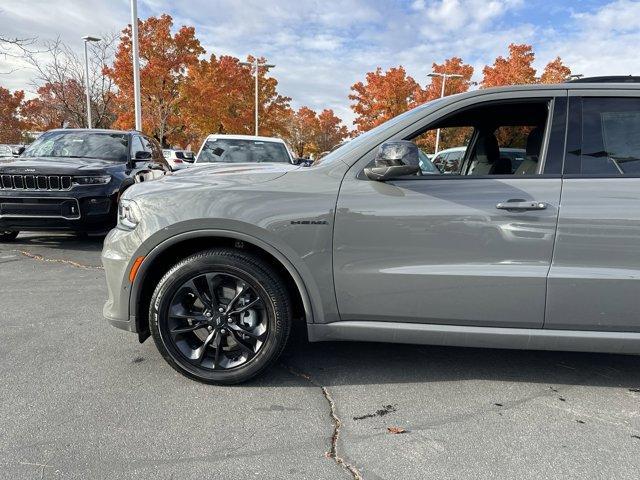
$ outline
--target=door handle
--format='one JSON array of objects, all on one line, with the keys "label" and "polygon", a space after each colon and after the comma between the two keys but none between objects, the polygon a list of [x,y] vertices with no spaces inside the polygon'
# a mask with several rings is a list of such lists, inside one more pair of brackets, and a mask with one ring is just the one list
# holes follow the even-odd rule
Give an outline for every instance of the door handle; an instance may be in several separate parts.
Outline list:
[{"label": "door handle", "polygon": [[547,208],[547,204],[542,202],[532,201],[508,201],[499,203],[496,206],[497,209],[513,211],[543,210]]}]

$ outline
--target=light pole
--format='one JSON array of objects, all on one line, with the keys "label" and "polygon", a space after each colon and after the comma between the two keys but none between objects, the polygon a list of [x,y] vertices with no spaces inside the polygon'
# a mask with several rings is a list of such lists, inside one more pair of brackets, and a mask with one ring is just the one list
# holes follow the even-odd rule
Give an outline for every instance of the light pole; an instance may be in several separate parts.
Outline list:
[{"label": "light pole", "polygon": [[[461,78],[464,76],[460,74],[450,74],[444,73],[432,72],[427,75],[429,77],[442,77],[441,94],[440,98],[444,97],[445,89],[445,83],[447,78]],[[438,153],[439,149],[440,135],[440,129],[438,127],[436,134],[436,138],[435,149],[434,156]]]},{"label": "light pole", "polygon": [[89,71],[88,50],[87,46],[88,42],[97,42],[101,41],[101,38],[89,36],[81,37],[84,41],[85,70],[85,83],[87,110],[87,126],[90,130],[92,127],[91,104],[91,95],[90,88]]},{"label": "light pole", "polygon": [[240,62],[240,65],[252,67],[254,68],[255,82],[255,110],[254,114],[255,122],[255,135],[258,136],[259,132],[259,120],[258,116],[259,100],[259,86],[258,82],[259,76],[259,68],[263,68],[267,69],[276,67],[272,64],[259,63],[257,56],[253,62]]},{"label": "light pole", "polygon": [[134,99],[135,121],[135,130],[142,131],[141,103],[140,84],[139,46],[138,48],[138,28],[137,5],[137,0],[131,0],[131,14],[132,36],[133,77],[134,85]]}]

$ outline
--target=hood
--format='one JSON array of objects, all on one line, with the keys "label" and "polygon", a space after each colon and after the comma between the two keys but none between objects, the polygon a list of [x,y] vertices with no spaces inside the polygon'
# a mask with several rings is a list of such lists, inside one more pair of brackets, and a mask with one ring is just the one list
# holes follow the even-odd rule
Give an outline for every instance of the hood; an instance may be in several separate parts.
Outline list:
[{"label": "hood", "polygon": [[4,173],[9,174],[43,174],[52,175],[56,174],[67,175],[81,174],[85,175],[102,173],[107,169],[119,165],[124,165],[120,162],[89,158],[72,158],[50,157],[19,157],[17,158],[0,159],[0,174]]},{"label": "hood", "polygon": [[233,164],[223,163],[205,163],[194,165],[153,181],[137,184],[125,191],[125,197],[129,198],[141,195],[177,189],[192,189],[213,187],[219,189],[245,185],[252,185],[274,180],[284,175],[288,172],[302,168],[295,165],[284,163],[237,163]]}]

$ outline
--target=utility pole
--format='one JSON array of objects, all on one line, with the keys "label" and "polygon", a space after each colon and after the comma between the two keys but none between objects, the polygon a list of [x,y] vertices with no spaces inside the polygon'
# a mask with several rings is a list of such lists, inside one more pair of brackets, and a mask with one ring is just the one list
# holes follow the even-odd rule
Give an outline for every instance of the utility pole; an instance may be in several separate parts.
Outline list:
[{"label": "utility pole", "polygon": [[[445,83],[447,78],[461,78],[464,76],[460,74],[452,74],[444,73],[432,72],[427,75],[429,77],[441,77],[442,79],[441,90],[441,94],[440,98],[443,98],[445,93]],[[438,153],[439,149],[440,135],[440,129],[438,127],[436,134],[436,138],[435,149],[434,156]]]},{"label": "utility pole", "polygon": [[255,81],[254,91],[255,99],[254,113],[255,129],[255,135],[258,136],[259,134],[259,73],[259,68],[263,68],[267,69],[276,67],[272,64],[260,63],[259,64],[257,56],[253,62],[240,62],[240,65],[252,67],[254,71]]},{"label": "utility pole", "polygon": [[131,0],[131,14],[132,36],[133,77],[134,85],[134,99],[135,121],[135,129],[141,132],[142,128],[141,103],[140,84],[139,46],[138,45],[138,27],[137,4],[137,0]]},{"label": "utility pole", "polygon": [[92,129],[91,99],[90,83],[89,74],[88,48],[87,46],[88,42],[97,42],[101,41],[101,38],[90,36],[85,36],[81,38],[84,40],[85,74],[86,105],[87,111],[87,128]]}]

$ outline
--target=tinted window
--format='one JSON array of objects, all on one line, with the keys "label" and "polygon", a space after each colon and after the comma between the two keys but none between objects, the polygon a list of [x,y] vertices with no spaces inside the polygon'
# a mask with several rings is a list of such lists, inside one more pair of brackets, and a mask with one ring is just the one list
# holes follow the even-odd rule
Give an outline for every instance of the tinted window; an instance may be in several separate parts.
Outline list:
[{"label": "tinted window", "polygon": [[80,132],[71,130],[69,131],[58,131],[48,132],[42,135],[28,147],[22,155],[26,157],[54,157],[77,158],[94,158],[117,161],[127,161],[128,140],[126,134],[97,132]]},{"label": "tinted window", "polygon": [[634,98],[583,98],[582,103],[582,141],[579,173],[589,175],[622,175],[627,174],[636,175],[640,174],[640,99]]},{"label": "tinted window", "polygon": [[145,151],[144,147],[142,143],[141,137],[137,136],[133,136],[132,139],[132,143],[131,152],[132,158],[135,158],[135,153]]},{"label": "tinted window", "polygon": [[197,163],[209,163],[213,162],[230,163],[258,163],[267,162],[290,163],[290,158],[284,144],[275,142],[239,139],[217,139],[213,140],[207,140],[197,158]]},{"label": "tinted window", "polygon": [[151,153],[153,153],[153,149],[150,140],[145,137],[141,137],[141,140],[144,151]]}]

